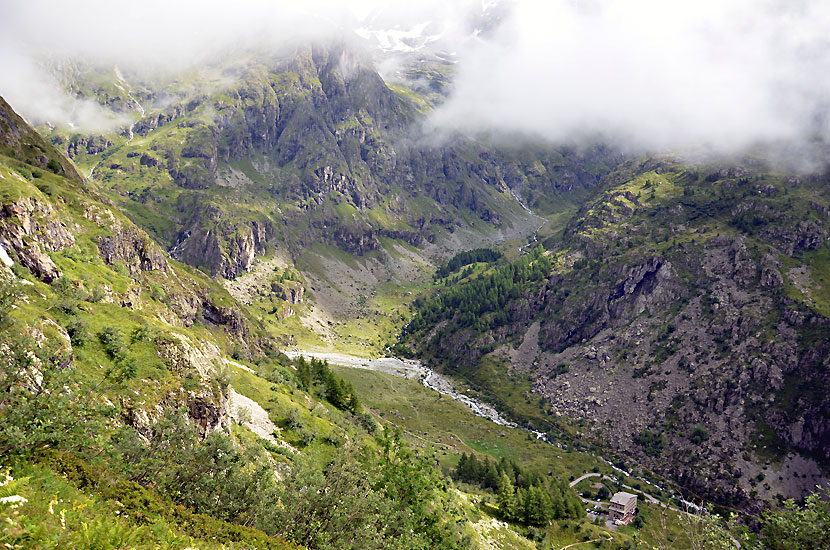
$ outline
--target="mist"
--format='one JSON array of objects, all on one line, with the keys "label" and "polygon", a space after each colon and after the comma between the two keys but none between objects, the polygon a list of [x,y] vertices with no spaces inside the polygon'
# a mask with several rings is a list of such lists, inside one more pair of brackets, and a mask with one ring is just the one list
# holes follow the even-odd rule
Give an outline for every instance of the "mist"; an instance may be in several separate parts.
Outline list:
[{"label": "mist", "polygon": [[495,3],[476,0],[405,2],[400,0],[316,1],[303,3],[261,0],[148,1],[132,3],[84,0],[68,3],[31,0],[6,2],[0,29],[0,93],[27,118],[96,129],[124,123],[94,103],[70,97],[43,61],[57,57],[136,71],[180,71],[246,48],[277,49],[293,43],[351,37],[368,22],[397,29],[439,26],[440,47],[454,55],[457,68],[450,97],[430,115],[426,126],[436,134],[530,135],[556,143],[604,141],[631,150],[733,154],[761,145],[778,144],[790,151],[830,137],[830,119],[827,115],[830,93],[830,3],[810,0],[518,0],[503,2],[498,17],[483,34],[469,26],[469,13]]},{"label": "mist", "polygon": [[625,148],[663,151],[737,153],[760,144],[803,143],[830,136],[826,114],[830,89],[830,3],[793,0],[703,0],[687,1],[641,0],[546,1],[526,0],[516,3],[511,15],[488,41],[468,45],[458,55],[458,72],[452,97],[431,118],[435,128],[480,132],[525,132],[557,142],[583,139],[609,141]]},{"label": "mist", "polygon": [[220,0],[180,1],[149,0],[138,2],[113,2],[105,0],[80,0],[69,3],[45,0],[8,1],[0,27],[0,92],[14,108],[32,121],[71,125],[91,132],[123,124],[123,120],[106,111],[95,102],[79,100],[66,94],[54,69],[55,62],[80,62],[87,66],[120,68],[127,74],[174,74],[246,49],[276,49],[293,42],[313,41],[334,35],[354,24],[354,8],[345,9],[336,1],[318,0],[303,8],[287,0],[243,0],[233,3]]}]

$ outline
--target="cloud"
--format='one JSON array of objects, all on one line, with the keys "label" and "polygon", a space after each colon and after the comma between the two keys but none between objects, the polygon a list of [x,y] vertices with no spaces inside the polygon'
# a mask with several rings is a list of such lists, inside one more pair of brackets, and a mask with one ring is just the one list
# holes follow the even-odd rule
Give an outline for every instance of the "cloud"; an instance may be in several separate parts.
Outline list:
[{"label": "cloud", "polygon": [[126,74],[175,73],[249,49],[275,51],[292,44],[334,38],[355,37],[354,31],[369,23],[398,30],[423,21],[433,21],[448,38],[460,32],[451,23],[464,20],[464,14],[481,0],[425,0],[415,3],[402,0],[308,0],[302,3],[291,0],[149,0],[127,2],[106,0],[75,0],[71,2],[55,2],[51,0],[7,0],[0,28],[0,93],[25,116],[37,122],[69,123],[95,130],[124,122],[91,101],[84,101],[68,96],[56,77],[56,71],[44,68],[57,60],[70,60],[101,67],[120,67]]},{"label": "cloud", "polygon": [[354,17],[352,8],[346,9],[335,0],[316,0],[307,9],[287,0],[241,0],[233,3],[223,0],[144,0],[140,2],[114,2],[107,0],[79,0],[71,2],[56,2],[49,0],[11,0],[5,8],[0,25],[0,93],[26,117],[38,122],[71,123],[92,130],[121,122],[92,101],[84,101],[69,97],[58,81],[55,71],[46,69],[47,64],[54,65],[54,59],[80,61],[90,65],[120,67],[127,72],[175,72],[222,57],[230,52],[248,48],[279,48],[293,41],[309,41],[328,36],[352,22]]},{"label": "cloud", "polygon": [[63,91],[54,76],[42,66],[29,57],[5,48],[0,56],[0,93],[12,106],[16,111],[35,124],[46,123],[57,125],[61,124],[84,128],[94,132],[112,129],[124,123],[124,118],[104,110],[97,102],[72,97]]},{"label": "cloud", "polygon": [[145,0],[141,2],[8,0],[0,26],[0,93],[27,117],[94,127],[112,122],[98,105],[69,97],[41,61],[55,56],[120,67],[126,71],[179,71],[246,48],[278,49],[288,44],[349,35],[369,25],[386,37],[408,36],[418,29],[440,38],[435,44],[456,53],[457,70],[451,96],[428,120],[430,128],[438,131],[539,136],[558,143],[600,139],[633,149],[736,152],[759,143],[802,143],[814,137],[830,138],[830,3],[819,0],[526,0],[420,0],[313,0],[301,3],[290,0]]},{"label": "cloud", "polygon": [[826,115],[830,89],[830,3],[810,0],[520,0],[490,41],[471,43],[459,52],[457,77],[452,97],[431,117],[434,127],[454,130],[531,133],[555,141],[602,138],[632,148],[737,152],[761,142],[804,140],[815,135],[830,137]]}]

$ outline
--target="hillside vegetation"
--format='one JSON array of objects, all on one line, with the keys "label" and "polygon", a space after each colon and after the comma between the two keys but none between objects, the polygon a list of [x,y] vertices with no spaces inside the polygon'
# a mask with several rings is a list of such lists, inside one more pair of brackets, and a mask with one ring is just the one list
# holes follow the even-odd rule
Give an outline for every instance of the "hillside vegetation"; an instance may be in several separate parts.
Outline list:
[{"label": "hillside vegetation", "polygon": [[[98,102],[126,127],[93,136],[50,125],[35,131],[0,98],[0,545],[7,548],[156,549],[563,549],[825,548],[830,512],[822,485],[828,483],[830,355],[830,200],[827,176],[785,176],[755,162],[742,166],[695,166],[670,158],[626,159],[608,147],[556,148],[520,140],[425,136],[419,127],[438,95],[385,84],[365,56],[335,42],[262,55],[247,51],[180,75],[151,76],[67,62],[60,78],[73,95]],[[301,354],[334,348],[370,355],[390,352],[415,357],[451,376],[449,397],[425,388],[426,381],[334,366]],[[636,519],[627,527],[604,522],[596,500],[624,489],[641,497]],[[465,394],[493,404],[509,419],[492,423],[455,399]],[[687,508],[681,497],[740,514],[727,520],[704,508]]]},{"label": "hillside vegetation", "polygon": [[803,494],[827,480],[830,432],[828,409],[830,321],[825,303],[830,199],[825,176],[793,177],[750,168],[691,167],[670,159],[633,160],[608,176],[571,221],[560,238],[512,263],[497,264],[444,287],[440,280],[431,299],[421,302],[397,349],[428,357],[447,372],[459,374],[507,410],[516,410],[516,399],[507,396],[513,378],[529,380],[540,407],[523,412],[543,429],[565,434],[575,423],[601,448],[676,479],[692,495],[707,496],[725,504],[753,509],[761,499]]}]

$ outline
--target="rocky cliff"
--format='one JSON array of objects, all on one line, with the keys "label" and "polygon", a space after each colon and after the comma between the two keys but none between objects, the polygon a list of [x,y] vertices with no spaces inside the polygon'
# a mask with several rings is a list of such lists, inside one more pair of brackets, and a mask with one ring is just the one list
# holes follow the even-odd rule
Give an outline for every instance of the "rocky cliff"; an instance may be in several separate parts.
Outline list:
[{"label": "rocky cliff", "polygon": [[[8,259],[1,267],[3,280],[22,280],[38,290],[16,303],[13,309],[42,345],[60,343],[61,351],[54,356],[64,368],[76,368],[88,375],[87,368],[134,371],[140,376],[131,382],[139,391],[120,396],[123,419],[142,433],[167,410],[187,407],[191,417],[199,423],[203,436],[227,420],[228,388],[217,383],[215,371],[225,363],[229,343],[245,354],[260,354],[265,343],[258,326],[220,286],[169,259],[163,249],[115,208],[76,178],[40,170],[41,161],[0,155],[0,243]],[[0,118],[18,125],[0,127],[0,142],[25,151],[40,147],[45,158],[62,159],[61,154],[43,140],[0,99]]]},{"label": "rocky cliff", "polygon": [[[177,259],[230,279],[251,268],[254,258],[277,246],[296,254],[321,241],[358,256],[379,249],[383,238],[400,240],[416,246],[432,243],[446,234],[444,220],[463,220],[464,226],[479,221],[484,230],[511,226],[528,217],[512,196],[515,192],[544,209],[559,208],[556,197],[592,187],[620,159],[618,154],[602,147],[586,150],[496,146],[456,136],[439,141],[421,132],[424,115],[411,95],[392,91],[379,76],[369,58],[347,43],[301,47],[256,61],[228,61],[224,89],[193,95],[158,86],[150,95],[166,98],[157,105],[146,103],[146,114],[132,125],[132,131],[144,139],[127,142],[117,136],[52,136],[53,140],[85,147],[85,163],[106,155],[108,160],[96,166],[95,179],[104,183],[101,189],[121,205],[159,241],[167,244]],[[106,153],[95,152],[106,145]]]},{"label": "rocky cliff", "polygon": [[[533,391],[544,398],[549,416],[580,423],[601,447],[680,481],[692,495],[706,496],[729,505],[754,507],[760,498],[803,494],[828,479],[830,430],[830,373],[827,355],[830,338],[830,309],[824,280],[828,274],[830,223],[825,176],[783,177],[748,168],[689,167],[666,159],[632,162],[608,176],[596,193],[573,218],[560,241],[551,239],[553,270],[543,283],[526,285],[518,299],[507,300],[503,313],[467,329],[453,320],[451,311],[445,328],[412,335],[407,341],[426,354],[440,357],[450,371],[460,370],[473,379],[485,359],[531,378]],[[481,376],[483,388],[494,383]]]}]

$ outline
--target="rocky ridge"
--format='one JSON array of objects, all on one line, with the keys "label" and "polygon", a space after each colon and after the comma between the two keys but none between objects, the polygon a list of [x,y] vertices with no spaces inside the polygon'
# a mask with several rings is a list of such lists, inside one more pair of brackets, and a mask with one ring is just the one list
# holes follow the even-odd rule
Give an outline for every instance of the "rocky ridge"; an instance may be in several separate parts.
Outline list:
[{"label": "rocky ridge", "polygon": [[[459,222],[468,225],[477,221],[485,231],[521,223],[526,214],[518,208],[508,189],[533,197],[569,194],[595,185],[601,175],[620,160],[615,152],[601,148],[586,150],[498,147],[456,136],[440,144],[418,136],[423,116],[410,95],[391,90],[379,76],[368,57],[351,44],[333,43],[298,48],[240,68],[228,69],[228,87],[212,94],[178,96],[160,89],[147,92],[146,115],[132,126],[135,133],[147,139],[107,148],[108,160],[96,169],[96,179],[109,182],[101,190],[137,213],[136,220],[162,215],[174,225],[148,224],[144,226],[157,240],[168,244],[175,258],[230,279],[251,269],[255,258],[267,255],[276,247],[296,255],[319,241],[358,256],[379,250],[385,238],[423,247],[447,238]],[[53,135],[51,139],[79,143],[79,137]],[[153,105],[153,97],[166,98],[157,110]]]},{"label": "rocky ridge", "polygon": [[465,376],[473,376],[488,349],[497,348],[489,357],[513,372],[529,376],[535,393],[544,397],[550,418],[583,422],[598,444],[679,482],[692,496],[707,497],[727,505],[754,508],[761,499],[801,495],[828,479],[828,410],[830,319],[820,274],[824,273],[830,227],[822,205],[828,201],[823,177],[783,178],[748,169],[695,170],[673,160],[649,159],[630,163],[610,176],[571,221],[561,241],[548,241],[557,259],[552,275],[540,286],[526,288],[520,298],[507,303],[508,323],[480,334],[470,330],[413,335],[410,340],[423,354],[436,345],[445,363],[463,365]]}]

